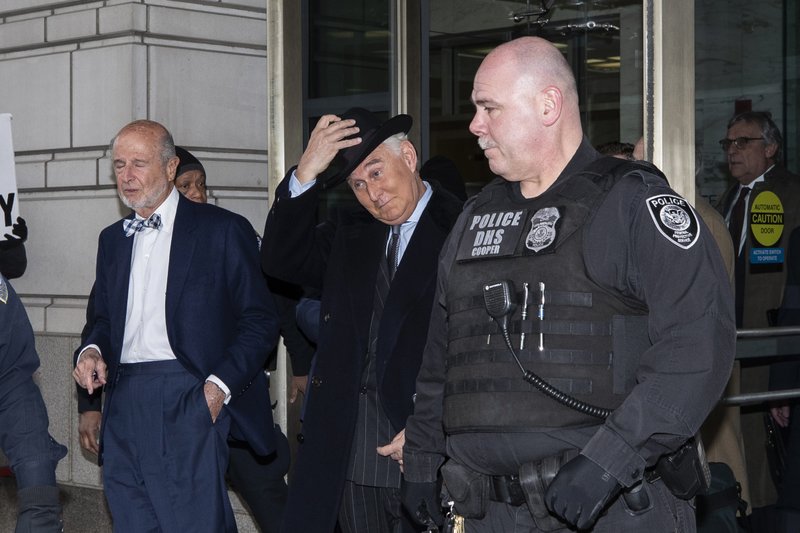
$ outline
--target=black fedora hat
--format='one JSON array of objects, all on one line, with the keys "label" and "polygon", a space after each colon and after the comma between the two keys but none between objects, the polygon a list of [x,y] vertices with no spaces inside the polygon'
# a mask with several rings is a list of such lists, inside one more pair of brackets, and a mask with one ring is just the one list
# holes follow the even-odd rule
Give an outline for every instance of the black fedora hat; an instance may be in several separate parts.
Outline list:
[{"label": "black fedora hat", "polygon": [[344,181],[363,160],[384,141],[393,135],[400,133],[408,133],[412,126],[412,118],[405,114],[399,114],[382,123],[373,113],[363,108],[356,107],[349,109],[339,116],[342,120],[353,119],[360,132],[351,137],[361,137],[362,141],[357,145],[340,150],[325,173],[328,177],[322,177],[323,188],[330,188]]}]

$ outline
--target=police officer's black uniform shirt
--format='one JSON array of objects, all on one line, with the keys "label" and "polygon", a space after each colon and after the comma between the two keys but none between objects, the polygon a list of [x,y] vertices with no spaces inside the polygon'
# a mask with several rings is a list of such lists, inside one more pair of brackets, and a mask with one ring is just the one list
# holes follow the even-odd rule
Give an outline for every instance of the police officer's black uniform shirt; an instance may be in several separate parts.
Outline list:
[{"label": "police officer's black uniform shirt", "polygon": [[[441,427],[448,329],[445,288],[474,202],[467,203],[444,248],[439,267],[438,286],[426,350],[417,383],[415,414],[408,420],[404,453],[405,480],[420,482],[433,481],[446,453],[487,474],[515,474],[519,464],[536,458],[530,456],[531,443],[549,443],[556,450],[574,446],[628,487],[641,478],[645,467],[653,464],[660,455],[676,449],[697,430],[720,396],[729,377],[735,351],[734,299],[718,248],[705,224],[691,211],[697,222],[696,240],[681,243],[658,218],[656,203],[680,198],[660,177],[641,170],[622,177],[611,189],[588,225],[584,249],[587,275],[605,289],[645,305],[648,310],[651,348],[641,355],[634,388],[621,405],[601,426],[550,429],[545,432],[491,434],[475,433],[447,436],[447,443]],[[583,168],[589,169],[600,156],[585,139],[555,183],[538,198],[552,193]],[[518,184],[497,180],[484,189],[503,187],[507,191],[509,204],[526,202]]]}]

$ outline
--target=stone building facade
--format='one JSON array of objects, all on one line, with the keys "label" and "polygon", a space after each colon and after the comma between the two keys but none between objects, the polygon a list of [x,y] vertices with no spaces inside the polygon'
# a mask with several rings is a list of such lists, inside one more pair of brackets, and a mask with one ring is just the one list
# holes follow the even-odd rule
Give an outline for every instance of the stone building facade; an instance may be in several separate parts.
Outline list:
[{"label": "stone building facade", "polygon": [[[116,194],[107,143],[122,125],[145,117],[166,124],[178,144],[187,147],[201,159],[206,167],[212,202],[244,215],[260,233],[267,213],[268,162],[267,157],[267,0],[196,1],[186,0],[2,0],[0,8],[0,113],[11,113],[20,211],[29,226],[27,273],[13,283],[23,299],[37,335],[37,345],[42,361],[40,383],[49,411],[53,436],[70,447],[70,455],[58,465],[58,482],[100,488],[99,470],[78,444],[76,399],[71,375],[71,357],[84,321],[86,302],[93,281],[97,239],[101,229],[127,213]],[[248,518],[236,501],[242,531],[253,530]]]}]

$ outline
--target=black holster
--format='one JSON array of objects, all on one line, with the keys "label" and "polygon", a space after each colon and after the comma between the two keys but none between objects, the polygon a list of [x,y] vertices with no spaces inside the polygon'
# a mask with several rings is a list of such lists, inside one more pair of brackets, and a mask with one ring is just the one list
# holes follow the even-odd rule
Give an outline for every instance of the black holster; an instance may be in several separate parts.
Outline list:
[{"label": "black holster", "polygon": [[710,472],[703,445],[698,436],[688,439],[676,452],[661,457],[657,462],[654,469],[655,476],[649,476],[654,480],[659,477],[674,496],[680,499],[689,500],[699,493],[707,490],[710,485]]},{"label": "black holster", "polygon": [[574,448],[540,460],[525,463],[520,467],[519,476],[529,510],[535,521],[537,528],[542,531],[555,531],[565,528],[565,524],[549,512],[543,500],[548,487],[562,466],[578,455],[579,451]]},{"label": "black holster", "polygon": [[488,500],[490,495],[491,477],[474,471],[450,459],[441,467],[441,472],[444,488],[448,496],[453,502],[454,509],[457,514],[466,518],[475,518],[479,519],[485,516]]}]

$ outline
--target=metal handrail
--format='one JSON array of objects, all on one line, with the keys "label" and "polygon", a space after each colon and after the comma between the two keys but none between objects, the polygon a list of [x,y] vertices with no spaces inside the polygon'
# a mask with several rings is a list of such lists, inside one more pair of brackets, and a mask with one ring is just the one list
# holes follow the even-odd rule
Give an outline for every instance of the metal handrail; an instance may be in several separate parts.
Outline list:
[{"label": "metal handrail", "polygon": [[729,396],[722,399],[719,404],[732,406],[739,405],[749,405],[780,400],[786,400],[800,397],[800,389],[788,389],[784,390],[772,391],[757,393],[748,393]]},{"label": "metal handrail", "polygon": [[[773,357],[800,355],[800,326],[790,326],[788,327],[779,327],[744,329],[737,330],[736,359],[775,358]],[[788,400],[800,397],[800,389],[781,390],[739,394],[721,398],[720,404],[730,406],[750,405],[781,400]]]},{"label": "metal handrail", "polygon": [[791,335],[800,335],[800,326],[788,326],[784,327],[773,327],[763,328],[741,329],[737,330],[737,338],[741,339],[761,337],[786,336]]},{"label": "metal handrail", "polygon": [[800,354],[800,327],[792,326],[788,327],[782,327],[751,329],[737,330],[736,359],[748,359],[794,355]]}]

